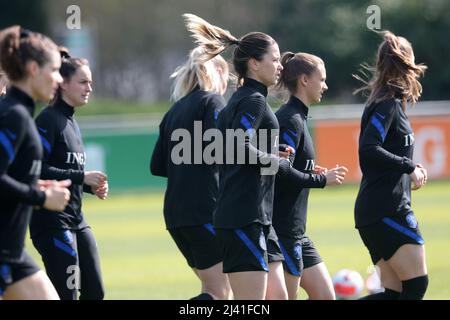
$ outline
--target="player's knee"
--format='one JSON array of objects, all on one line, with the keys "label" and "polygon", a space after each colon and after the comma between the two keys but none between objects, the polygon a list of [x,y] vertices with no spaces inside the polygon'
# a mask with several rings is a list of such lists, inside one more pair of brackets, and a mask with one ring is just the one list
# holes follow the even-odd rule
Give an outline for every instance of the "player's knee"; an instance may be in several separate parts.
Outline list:
[{"label": "player's knee", "polygon": [[289,298],[287,292],[283,291],[279,291],[281,292],[278,292],[270,298],[272,299],[270,300],[288,300]]},{"label": "player's knee", "polygon": [[282,288],[278,288],[275,290],[269,290],[271,291],[267,293],[266,298],[268,300],[287,300],[289,299],[287,291]]},{"label": "player's knee", "polygon": [[402,300],[422,300],[426,292],[428,285],[428,275],[423,275],[425,276],[418,277],[404,281],[402,281],[402,292],[399,299]]},{"label": "player's knee", "polygon": [[299,291],[298,287],[294,288],[288,288],[288,299],[291,300],[297,300],[299,292]]},{"label": "player's knee", "polygon": [[217,299],[222,300],[230,300],[232,297],[232,292],[231,287],[225,287],[227,288],[222,288],[219,293],[217,297]]},{"label": "player's knee", "polygon": [[231,297],[231,288],[226,286],[204,286],[204,291],[208,293],[209,295],[213,297],[214,300],[229,300]]},{"label": "player's knee", "polygon": [[336,298],[334,292],[328,290],[324,290],[319,292],[318,292],[314,295],[309,297],[310,300],[336,300]]}]

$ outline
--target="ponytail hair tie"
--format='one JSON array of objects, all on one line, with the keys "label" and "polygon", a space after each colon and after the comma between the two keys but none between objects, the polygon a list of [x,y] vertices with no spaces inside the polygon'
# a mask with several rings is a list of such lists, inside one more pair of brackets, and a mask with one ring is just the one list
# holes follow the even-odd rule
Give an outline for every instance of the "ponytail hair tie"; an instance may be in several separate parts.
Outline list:
[{"label": "ponytail hair tie", "polygon": [[288,62],[293,58],[295,57],[295,53],[292,53],[292,52],[288,54],[288,57],[287,62]]},{"label": "ponytail hair tie", "polygon": [[31,32],[30,30],[22,28],[20,28],[20,39],[24,38],[28,38],[30,36]]},{"label": "ponytail hair tie", "polygon": [[69,53],[69,50],[67,48],[63,47],[59,47],[59,51],[62,59],[70,59],[71,57]]}]

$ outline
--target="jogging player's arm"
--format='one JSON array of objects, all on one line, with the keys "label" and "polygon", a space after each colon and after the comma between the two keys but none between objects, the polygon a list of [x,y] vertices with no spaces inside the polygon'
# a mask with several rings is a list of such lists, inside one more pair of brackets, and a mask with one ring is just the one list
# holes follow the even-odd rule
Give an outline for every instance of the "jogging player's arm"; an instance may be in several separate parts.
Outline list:
[{"label": "jogging player's arm", "polygon": [[404,173],[412,173],[416,167],[413,161],[406,157],[400,157],[386,150],[383,145],[389,130],[394,122],[398,114],[396,102],[392,99],[378,105],[370,117],[368,123],[361,134],[359,145],[359,155],[361,160],[376,166],[384,166],[397,169]]}]

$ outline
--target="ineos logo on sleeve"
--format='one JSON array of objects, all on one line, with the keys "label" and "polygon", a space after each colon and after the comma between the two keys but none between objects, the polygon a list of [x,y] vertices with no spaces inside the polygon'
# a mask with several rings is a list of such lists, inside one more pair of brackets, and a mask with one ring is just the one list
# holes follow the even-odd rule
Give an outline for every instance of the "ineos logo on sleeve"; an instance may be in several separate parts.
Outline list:
[{"label": "ineos logo on sleeve", "polygon": [[85,153],[67,152],[67,155],[66,164],[73,164],[77,163],[80,165],[85,165],[86,159],[86,155]]},{"label": "ineos logo on sleeve", "polygon": [[36,176],[40,176],[41,172],[42,163],[41,160],[33,160],[33,162],[29,172],[29,175]]},{"label": "ineos logo on sleeve", "polygon": [[414,135],[413,133],[411,134],[405,135],[404,137],[405,141],[405,145],[404,145],[405,147],[410,146],[414,144]]},{"label": "ineos logo on sleeve", "polygon": [[306,165],[304,170],[307,171],[313,171],[315,167],[315,163],[314,159],[309,159],[306,161]]}]

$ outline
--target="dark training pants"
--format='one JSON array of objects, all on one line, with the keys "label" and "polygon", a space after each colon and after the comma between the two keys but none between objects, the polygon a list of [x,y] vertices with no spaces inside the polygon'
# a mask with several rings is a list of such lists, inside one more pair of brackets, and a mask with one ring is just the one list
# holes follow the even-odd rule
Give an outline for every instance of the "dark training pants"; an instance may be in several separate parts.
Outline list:
[{"label": "dark training pants", "polygon": [[100,267],[100,262],[96,243],[92,230],[88,227],[81,230],[53,229],[49,229],[33,238],[33,243],[40,254],[44,263],[47,274],[55,287],[61,300],[76,300],[78,289],[80,292],[80,300],[100,300],[104,298],[104,290]]}]

